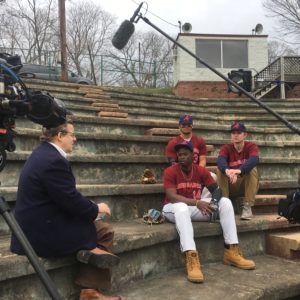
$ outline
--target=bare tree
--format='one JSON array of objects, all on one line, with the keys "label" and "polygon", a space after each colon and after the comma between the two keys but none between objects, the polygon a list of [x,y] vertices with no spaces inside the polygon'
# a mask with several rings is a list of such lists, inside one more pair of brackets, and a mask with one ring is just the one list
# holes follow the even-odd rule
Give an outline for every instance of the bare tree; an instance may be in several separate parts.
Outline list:
[{"label": "bare tree", "polygon": [[283,40],[291,42],[293,44],[299,44],[300,30],[300,0],[263,0],[263,5],[267,11],[269,17],[276,18],[277,22],[278,36],[280,36]]},{"label": "bare tree", "polygon": [[[92,78],[96,85],[98,75],[95,66],[95,59],[99,56],[101,51],[104,52],[111,39],[112,34],[115,28],[115,19],[101,8],[94,3],[90,2],[81,2],[73,3],[73,4],[68,11],[67,27],[68,45],[68,53],[79,75],[87,75]],[[85,70],[86,74],[83,74]]]},{"label": "bare tree", "polygon": [[297,55],[296,51],[289,46],[285,43],[273,40],[268,42],[268,60],[270,64],[272,62],[279,57],[284,56],[292,56]]},{"label": "bare tree", "polygon": [[115,51],[110,53],[115,59],[112,63],[115,69],[120,73],[119,80],[123,82],[124,85],[134,85],[138,87],[147,87],[168,86],[172,85],[166,74],[170,73],[172,68],[171,55],[171,43],[160,35],[153,31],[149,31],[147,32],[136,32],[131,38],[125,48],[117,52]]},{"label": "bare tree", "polygon": [[26,49],[25,61],[36,61],[41,64],[43,56],[43,51],[49,48],[53,43],[53,39],[55,39],[54,26],[55,28],[57,20],[55,11],[56,5],[54,0],[11,0],[4,5],[3,5],[5,16],[5,25],[6,23],[5,33],[11,45],[17,45],[20,49]]}]

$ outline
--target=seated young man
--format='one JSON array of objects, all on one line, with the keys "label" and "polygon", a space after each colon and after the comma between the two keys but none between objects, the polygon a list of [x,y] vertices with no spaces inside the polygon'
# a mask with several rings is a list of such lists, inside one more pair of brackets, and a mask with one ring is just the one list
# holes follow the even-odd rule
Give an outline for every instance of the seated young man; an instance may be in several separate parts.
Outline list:
[{"label": "seated young man", "polygon": [[[178,159],[178,163],[167,168],[164,172],[164,187],[166,195],[163,209],[163,213],[166,219],[175,224],[179,235],[181,251],[185,253],[186,259],[187,277],[190,282],[203,282],[204,277],[201,271],[199,258],[194,239],[194,235],[192,221],[210,221],[212,214],[218,211],[221,227],[222,227],[225,246],[223,262],[226,264],[235,266],[242,269],[249,270],[254,269],[255,265],[254,261],[244,259],[239,251],[238,244],[238,238],[233,207],[231,201],[227,198],[221,196],[220,191],[215,181],[212,177],[209,171],[205,168],[193,163],[193,145],[187,141],[180,141],[174,148],[177,154]],[[218,204],[218,208],[212,205],[211,199],[202,199],[201,194],[203,187],[207,187],[211,194]]]},{"label": "seated young man", "polygon": [[[193,163],[197,164],[203,167],[206,167],[206,158],[207,154],[206,143],[203,137],[193,134],[193,119],[191,115],[186,114],[179,117],[179,125],[180,135],[174,138],[170,139],[166,147],[165,151],[165,155],[171,165],[172,165],[178,162],[177,155],[175,149],[176,144],[183,140],[191,142],[193,146]],[[211,198],[211,195],[205,187],[202,193],[202,198]],[[217,179],[216,174],[211,172],[211,176],[216,180]]]},{"label": "seated young man", "polygon": [[255,143],[245,140],[247,136],[247,130],[245,125],[239,121],[231,125],[231,137],[232,143],[223,145],[220,150],[217,163],[218,165],[217,178],[218,184],[222,191],[223,196],[231,198],[239,197],[243,197],[243,208],[241,216],[241,220],[249,220],[253,218],[252,210],[251,207],[255,204],[255,199],[259,186],[258,172],[256,166],[259,161],[259,151],[258,147]]}]

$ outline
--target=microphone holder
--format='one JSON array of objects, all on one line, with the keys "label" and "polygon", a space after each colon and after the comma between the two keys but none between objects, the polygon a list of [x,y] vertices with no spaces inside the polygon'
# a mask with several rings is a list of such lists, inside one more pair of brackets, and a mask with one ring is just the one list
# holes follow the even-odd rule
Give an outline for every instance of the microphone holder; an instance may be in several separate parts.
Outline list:
[{"label": "microphone holder", "polygon": [[294,132],[300,135],[300,129],[286,119],[278,113],[270,108],[269,106],[263,103],[259,100],[255,98],[252,94],[247,91],[235,82],[230,79],[204,61],[174,39],[167,34],[141,14],[139,14],[139,19],[143,19],[142,20],[153,28],[164,36],[175,44],[186,52],[193,57],[199,62],[204,65],[209,69],[227,82],[234,86],[235,87],[243,94],[248,97],[257,104],[263,108],[274,116],[283,123],[290,129]]},{"label": "microphone holder", "polygon": [[49,294],[53,300],[62,300],[62,299],[57,290],[52,280],[44,268],[36,254],[25,235],[14,217],[10,212],[10,208],[4,198],[4,197],[0,196],[0,213],[22,246],[27,257],[30,262],[44,285]]}]

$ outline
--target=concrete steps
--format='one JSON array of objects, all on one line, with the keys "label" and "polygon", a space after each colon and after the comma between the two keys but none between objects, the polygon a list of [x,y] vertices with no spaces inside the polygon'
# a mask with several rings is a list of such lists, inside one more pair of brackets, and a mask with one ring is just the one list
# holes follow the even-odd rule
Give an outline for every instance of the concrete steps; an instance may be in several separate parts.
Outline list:
[{"label": "concrete steps", "polygon": [[[270,126],[284,126],[281,122],[261,108],[255,103],[247,99],[235,99],[219,100],[209,99],[193,100],[181,97],[161,95],[147,95],[133,92],[127,93],[119,89],[98,88],[96,94],[103,99],[109,99],[110,103],[116,103],[120,105],[128,105],[132,102],[128,109],[123,107],[123,110],[128,110],[132,117],[140,119],[148,119],[150,114],[152,119],[161,120],[160,119],[177,121],[180,114],[186,113],[186,105],[188,105],[190,113],[192,113],[196,123],[200,120],[207,122],[218,122],[226,124],[231,120],[245,120],[247,113],[247,124],[253,123],[257,126],[269,125]],[[80,100],[84,95],[84,88],[94,89],[96,87],[85,87],[74,84],[69,85],[44,81],[38,81],[26,80],[28,86],[37,89],[43,89],[47,88],[49,92],[58,98],[61,98],[68,105],[81,103]],[[283,115],[287,113],[286,117],[292,122],[299,126],[300,122],[298,117],[292,115],[300,106],[300,102],[294,99],[289,99],[285,101],[285,109],[282,111]],[[282,103],[275,99],[264,99],[264,103],[277,111],[282,107]],[[142,111],[143,102],[149,108],[154,108],[158,106],[158,112]],[[220,116],[228,108],[230,111],[224,115]],[[164,109],[158,105],[169,105]],[[233,116],[231,113],[233,106],[235,112]],[[75,106],[75,110],[79,107]],[[241,113],[238,113],[239,109]]]},{"label": "concrete steps", "polygon": [[[120,223],[114,223],[115,233],[115,242],[114,247],[115,251],[121,258],[121,263],[113,269],[113,283],[114,289],[124,290],[124,294],[128,293],[128,283],[169,272],[177,268],[183,268],[185,263],[184,256],[180,253],[175,226],[168,223],[150,226],[139,219]],[[33,272],[32,268],[29,264],[26,257],[14,255],[7,251],[9,243],[8,237],[2,236],[0,251],[1,251],[0,299],[13,299],[5,298],[6,292],[15,285],[14,295],[21,291],[26,299],[37,299],[31,289],[26,288],[29,282],[34,285],[37,290],[41,289],[39,282]],[[283,228],[296,228],[297,226],[288,224],[284,219],[278,220],[276,215],[258,215],[251,221],[244,221],[236,220],[241,248],[245,256],[249,257],[263,255],[265,234],[272,230]],[[194,222],[196,244],[202,254],[201,261],[205,265],[212,263],[220,264],[223,252],[223,245],[219,223],[206,223]],[[64,299],[73,299],[71,295],[76,295],[77,289],[71,282],[73,275],[76,271],[76,262],[74,256],[50,259],[42,259],[42,263],[53,278],[60,292],[64,295]],[[243,271],[226,266],[227,272],[235,272],[237,277]],[[265,267],[264,262],[258,259],[257,266],[259,273]],[[67,289],[62,288],[66,279],[71,286]],[[66,274],[60,270],[67,271],[70,275],[63,279]],[[44,295],[42,299],[49,299]],[[184,274],[182,279],[186,282]],[[250,276],[250,272],[244,276]],[[131,288],[132,293],[135,290]]]},{"label": "concrete steps", "polygon": [[222,256],[217,263],[204,264],[202,268],[205,278],[204,284],[194,284],[187,281],[185,269],[178,269],[171,272],[160,274],[151,279],[142,280],[130,285],[124,289],[120,289],[119,293],[124,300],[139,299],[147,299],[158,300],[180,300],[184,299],[189,300],[207,300],[218,299],[229,300],[233,299],[256,300],[290,299],[292,296],[294,300],[299,299],[300,289],[299,283],[300,279],[299,273],[294,271],[300,267],[300,263],[265,255],[250,257],[255,260],[257,266],[255,270],[251,271],[246,271],[231,267],[222,264]]},{"label": "concrete steps", "polygon": [[[260,171],[261,175],[260,188],[255,207],[255,218],[250,221],[241,221],[236,217],[241,247],[246,257],[257,256],[259,264],[255,278],[260,278],[261,274],[271,276],[271,266],[265,267],[265,263],[273,263],[275,272],[281,267],[282,260],[274,260],[264,255],[266,251],[266,235],[284,231],[298,231],[300,226],[288,224],[286,220],[277,218],[277,204],[287,191],[297,187],[297,172],[299,168],[298,150],[300,145],[299,137],[286,128],[272,116],[257,111],[257,106],[244,99],[235,101],[217,101],[210,99],[200,101],[165,95],[143,95],[126,91],[121,92],[111,89],[55,82],[28,81],[28,85],[37,89],[46,89],[52,94],[64,100],[68,108],[74,111],[73,117],[78,142],[70,159],[77,181],[78,190],[84,195],[95,202],[105,201],[112,209],[112,222],[116,231],[115,252],[121,256],[121,264],[113,270],[113,286],[126,299],[141,299],[141,290],[128,284],[145,279],[140,285],[149,288],[148,280],[163,274],[172,281],[173,291],[177,289],[177,277],[170,274],[175,268],[179,270],[178,280],[187,283],[183,269],[185,260],[179,250],[178,238],[174,225],[166,223],[158,226],[150,226],[143,223],[140,217],[150,208],[161,209],[164,196],[162,182],[162,171],[167,165],[164,155],[164,148],[171,135],[157,136],[146,136],[145,131],[155,128],[166,128],[172,130],[177,129],[179,115],[183,113],[192,113],[194,118],[194,129],[196,134],[201,134],[214,149],[208,158],[209,169],[214,171],[218,149],[223,144],[229,142],[229,130],[230,122],[237,119],[244,120],[249,128],[249,139],[258,143],[261,153]],[[258,294],[263,299],[271,299],[275,295],[291,297],[300,294],[299,290],[281,285],[275,280],[266,287],[261,280],[246,281],[242,278],[250,273],[220,265],[223,251],[223,243],[219,224],[205,223],[194,223],[196,241],[206,273],[207,281],[204,285],[191,285],[198,290],[197,300],[203,286],[207,295],[218,291],[217,300],[225,291],[231,291],[230,287],[226,289],[227,277],[232,279],[231,287],[244,286],[247,293],[242,294],[230,292],[231,298],[254,299]],[[20,298],[29,299],[49,299],[25,257],[18,257],[8,252],[9,231],[4,221],[0,219],[0,298],[8,300]],[[8,165],[0,175],[2,183],[0,193],[13,209],[16,196],[18,175],[30,151],[37,145],[40,132],[40,126],[20,117],[17,121],[17,151],[8,154]],[[48,270],[64,299],[78,299],[78,290],[73,283],[77,267],[74,256],[54,259],[41,260]],[[300,101],[272,102],[267,100],[268,105],[284,110],[290,118],[299,119]],[[122,119],[97,116],[102,105],[112,109],[118,108],[129,113],[128,119]],[[153,168],[159,183],[151,185],[144,185],[139,182],[145,168]],[[154,289],[160,292],[160,299],[167,299],[165,295],[179,296],[181,292],[171,293],[165,285],[166,292],[156,280]],[[208,285],[211,281],[210,273],[217,277],[220,272],[220,279],[216,281],[217,287]],[[180,284],[184,293],[191,286]],[[149,299],[154,299],[159,294],[151,293]],[[231,107],[231,112],[223,113]],[[214,266],[219,266],[215,272]],[[248,285],[242,284],[254,281]],[[190,107],[192,111],[185,111]],[[295,279],[294,273],[290,276]],[[289,282],[289,278],[283,282]]]}]

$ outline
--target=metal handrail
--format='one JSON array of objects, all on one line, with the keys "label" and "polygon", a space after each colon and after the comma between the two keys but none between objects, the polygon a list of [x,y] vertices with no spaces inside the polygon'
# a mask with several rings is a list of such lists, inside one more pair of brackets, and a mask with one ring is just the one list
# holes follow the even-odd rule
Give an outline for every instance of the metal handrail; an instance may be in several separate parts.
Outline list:
[{"label": "metal handrail", "polygon": [[300,56],[283,56],[285,57],[280,57],[276,59],[270,64],[255,75],[253,76],[254,88],[254,92],[259,89],[261,89],[267,86],[271,83],[277,83],[289,81],[289,76],[300,76]]}]

